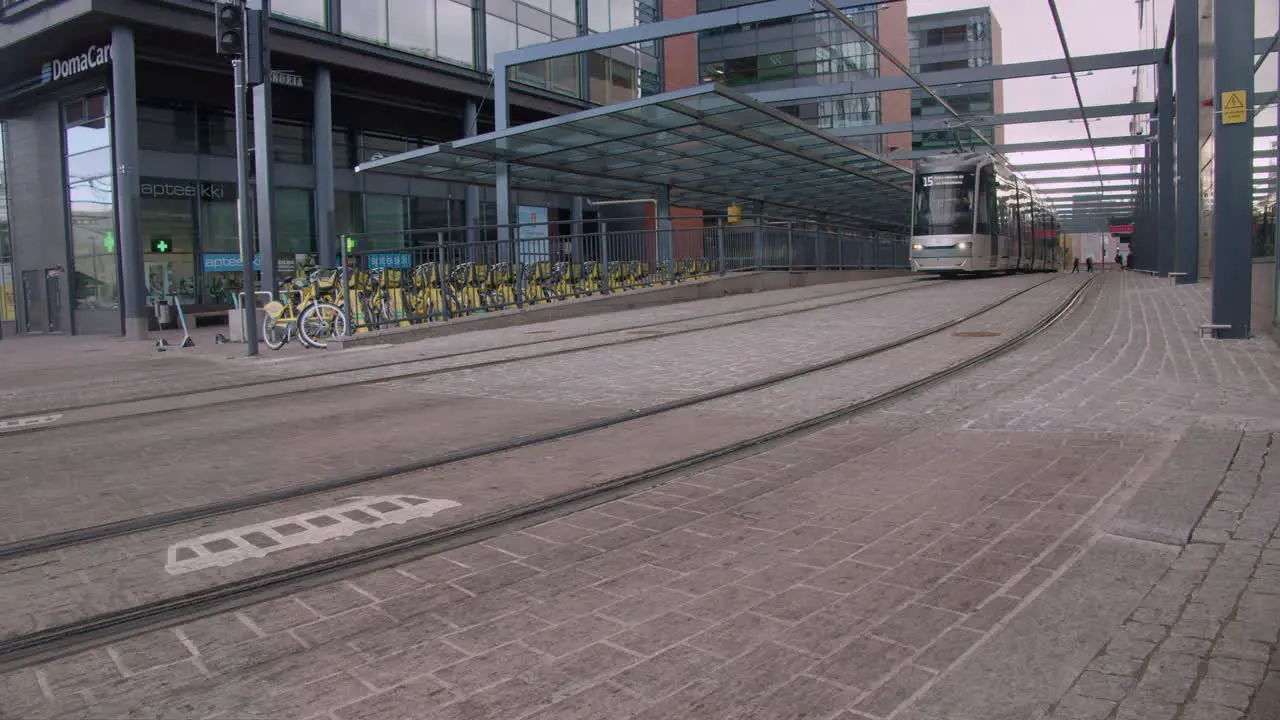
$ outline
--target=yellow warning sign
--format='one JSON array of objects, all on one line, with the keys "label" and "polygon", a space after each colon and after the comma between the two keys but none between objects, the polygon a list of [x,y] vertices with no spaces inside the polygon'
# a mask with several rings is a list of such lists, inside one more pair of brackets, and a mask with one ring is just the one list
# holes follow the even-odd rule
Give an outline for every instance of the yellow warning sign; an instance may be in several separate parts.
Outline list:
[{"label": "yellow warning sign", "polygon": [[1223,92],[1222,97],[1222,124],[1237,124],[1246,122],[1248,118],[1248,111],[1245,90]]}]

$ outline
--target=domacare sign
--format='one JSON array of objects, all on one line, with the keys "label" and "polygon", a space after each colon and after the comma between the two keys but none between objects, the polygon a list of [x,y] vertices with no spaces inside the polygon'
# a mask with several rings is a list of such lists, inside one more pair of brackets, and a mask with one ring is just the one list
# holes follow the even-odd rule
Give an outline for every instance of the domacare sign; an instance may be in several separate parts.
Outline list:
[{"label": "domacare sign", "polygon": [[95,68],[109,64],[112,58],[112,49],[110,44],[103,45],[92,45],[81,54],[63,59],[54,59],[44,63],[41,70],[41,83],[46,84],[75,76]]}]

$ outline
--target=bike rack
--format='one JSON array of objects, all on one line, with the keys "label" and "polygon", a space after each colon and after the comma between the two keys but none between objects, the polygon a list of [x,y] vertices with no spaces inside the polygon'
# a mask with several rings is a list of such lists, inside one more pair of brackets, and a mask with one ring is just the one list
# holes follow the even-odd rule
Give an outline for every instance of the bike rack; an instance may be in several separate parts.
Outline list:
[{"label": "bike rack", "polygon": [[[249,332],[248,323],[248,315],[240,311],[244,310],[244,292],[240,291],[232,294],[234,309],[239,312],[242,327],[241,342],[246,341]],[[262,296],[269,302],[274,299],[274,295],[271,291],[259,290],[254,292],[255,298]],[[258,328],[254,327],[253,332],[258,332]]]}]

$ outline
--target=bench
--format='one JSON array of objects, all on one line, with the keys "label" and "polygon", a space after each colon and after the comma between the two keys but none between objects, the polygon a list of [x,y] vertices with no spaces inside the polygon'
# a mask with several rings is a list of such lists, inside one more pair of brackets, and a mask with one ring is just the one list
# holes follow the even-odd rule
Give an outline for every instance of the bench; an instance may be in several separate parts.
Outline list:
[{"label": "bench", "polygon": [[1217,331],[1231,329],[1232,325],[1228,324],[1215,324],[1209,323],[1199,325],[1200,337],[1204,337],[1207,331],[1212,335]]},{"label": "bench", "polygon": [[1178,282],[1178,278],[1186,276],[1189,273],[1183,272],[1169,272],[1168,275],[1171,285],[1176,285]]}]

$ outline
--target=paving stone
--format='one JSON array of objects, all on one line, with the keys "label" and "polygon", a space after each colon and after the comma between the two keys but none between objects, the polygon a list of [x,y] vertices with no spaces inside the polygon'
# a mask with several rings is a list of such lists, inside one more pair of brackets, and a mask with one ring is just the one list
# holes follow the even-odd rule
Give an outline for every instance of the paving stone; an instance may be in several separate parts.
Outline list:
[{"label": "paving stone", "polygon": [[1128,690],[1133,686],[1134,682],[1132,678],[1121,675],[1085,671],[1076,681],[1072,691],[1087,697],[1115,701],[1123,700]]},{"label": "paving stone", "polygon": [[558,657],[574,652],[603,639],[621,632],[626,627],[622,623],[596,615],[585,615],[568,621],[524,637],[524,642],[530,647],[546,654]]},{"label": "paving stone", "polygon": [[931,671],[912,665],[906,665],[892,676],[888,680],[856,706],[857,710],[875,716],[888,716],[935,677]]},{"label": "paving stone", "polygon": [[[750,612],[743,612],[719,623],[693,637],[688,641],[689,645],[726,659],[733,658],[745,652],[758,642],[768,640],[780,634],[786,629],[786,625],[778,621]],[[804,625],[822,615],[818,615],[800,625]]]},{"label": "paving stone", "polygon": [[542,657],[532,650],[522,644],[513,642],[495,648],[477,656],[468,658],[434,671],[435,677],[463,693],[469,693],[518,674],[542,663]]},{"label": "paving stone", "polygon": [[1195,701],[1227,706],[1243,711],[1248,709],[1254,686],[1253,684],[1245,684],[1212,677],[1208,677],[1201,680],[1196,691]]},{"label": "paving stone", "polygon": [[1092,671],[1103,674],[1131,677],[1137,676],[1144,664],[1143,660],[1112,654],[1106,654],[1094,659],[1087,667]]},{"label": "paving stone", "polygon": [[717,663],[714,656],[687,646],[677,646],[638,664],[614,676],[612,680],[640,697],[655,700],[660,699],[707,672]]},{"label": "paving stone", "polygon": [[440,641],[429,641],[382,657],[369,663],[353,668],[350,673],[376,688],[390,688],[412,677],[433,672],[443,667],[455,664],[467,657],[465,653]]},{"label": "paving stone", "polygon": [[1015,598],[1003,596],[998,596],[989,599],[981,608],[964,621],[963,626],[978,630],[987,630],[993,627],[1002,620],[1017,607],[1019,601]]},{"label": "paving stone", "polygon": [[684,641],[699,633],[711,625],[710,621],[676,612],[670,612],[636,626],[629,630],[614,635],[608,642],[640,655],[651,656],[671,646]]},{"label": "paving stone", "polygon": [[1245,716],[1242,711],[1230,707],[1197,701],[1185,707],[1181,715],[1182,720],[1238,720]]},{"label": "paving stone", "polygon": [[1049,717],[1053,720],[1105,720],[1116,707],[1116,703],[1109,701],[1072,694],[1063,698]]},{"label": "paving stone", "polygon": [[815,588],[803,586],[796,586],[752,607],[753,612],[785,622],[796,622],[830,605],[842,597],[839,594]]},{"label": "paving stone", "polygon": [[453,694],[433,678],[422,677],[347,705],[334,711],[334,715],[341,720],[387,720],[391,718],[405,718],[422,717],[423,713],[439,708],[454,699]]},{"label": "paving stone", "polygon": [[897,664],[911,656],[912,652],[906,648],[878,639],[864,636],[854,640],[829,658],[814,667],[812,672],[817,676],[848,686],[870,690],[891,674]]},{"label": "paving stone", "polygon": [[529,613],[517,612],[444,637],[447,642],[469,653],[479,653],[506,643],[513,637],[519,637],[532,634],[549,627],[548,623]]},{"label": "paving stone", "polygon": [[1207,677],[1241,683],[1254,687],[1261,683],[1267,670],[1266,664],[1262,662],[1253,662],[1248,660],[1223,657],[1213,657],[1208,661]]},{"label": "paving stone", "polygon": [[848,690],[812,677],[802,676],[796,678],[761,700],[739,717],[743,720],[778,720],[782,718],[817,718],[826,716],[849,705],[857,696]]},{"label": "paving stone", "polygon": [[110,652],[114,653],[126,672],[133,674],[139,673],[160,665],[164,665],[192,658],[192,653],[173,630],[166,629],[119,641],[109,646]]}]

